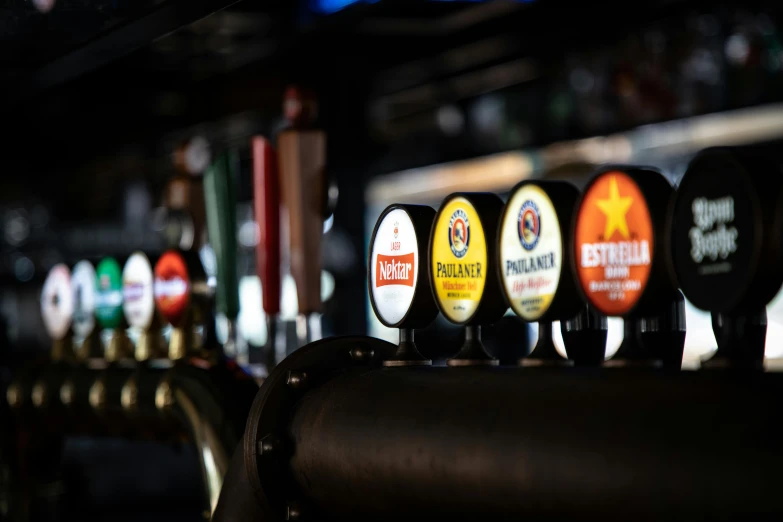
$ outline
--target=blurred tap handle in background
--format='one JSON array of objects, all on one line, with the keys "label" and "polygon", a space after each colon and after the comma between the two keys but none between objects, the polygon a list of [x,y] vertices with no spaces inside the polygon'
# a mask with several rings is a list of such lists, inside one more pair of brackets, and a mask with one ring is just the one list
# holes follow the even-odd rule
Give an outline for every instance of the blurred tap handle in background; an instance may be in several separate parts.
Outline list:
[{"label": "blurred tap handle in background", "polygon": [[204,137],[194,136],[180,143],[176,148],[173,154],[173,162],[177,173],[168,183],[165,194],[165,206],[171,214],[179,214],[172,219],[185,218],[181,235],[177,242],[179,247],[184,250],[192,249],[197,250],[201,247],[204,236],[205,222],[205,212],[203,178],[204,172],[209,166],[212,156],[209,142]]},{"label": "blurred tap handle in background", "polygon": [[290,242],[290,269],[296,283],[299,315],[297,322],[297,331],[300,338],[300,344],[320,338],[321,288],[321,248],[326,196],[325,170],[326,152],[326,136],[324,131],[314,127],[318,108],[312,91],[294,85],[286,90],[284,102],[284,113],[290,126],[278,135],[279,169],[283,201],[288,210]]},{"label": "blurred tap handle in background", "polygon": [[261,281],[263,309],[267,316],[268,336],[265,358],[267,369],[270,370],[285,354],[285,347],[277,349],[278,318],[280,311],[281,289],[281,270],[280,259],[281,255],[280,234],[280,183],[278,174],[276,153],[270,141],[262,136],[254,136],[251,140],[253,165],[254,205],[255,217],[259,232],[259,239],[256,249],[258,275]]},{"label": "blurred tap handle in background", "polygon": [[270,141],[261,136],[253,136],[252,141],[255,215],[259,229],[259,239],[256,250],[258,267],[258,273],[262,283],[263,298],[263,308],[266,313],[272,315],[278,314],[280,310],[280,197],[280,190],[277,170],[275,152]]},{"label": "blurred tap handle in background", "polygon": [[237,252],[236,188],[238,171],[238,157],[235,150],[227,150],[220,153],[204,173],[204,193],[209,241],[214,251],[217,267],[216,311],[225,315],[228,327],[228,333],[225,349],[227,355],[236,356],[240,365],[246,363],[236,351],[237,344],[236,321],[239,311]]}]

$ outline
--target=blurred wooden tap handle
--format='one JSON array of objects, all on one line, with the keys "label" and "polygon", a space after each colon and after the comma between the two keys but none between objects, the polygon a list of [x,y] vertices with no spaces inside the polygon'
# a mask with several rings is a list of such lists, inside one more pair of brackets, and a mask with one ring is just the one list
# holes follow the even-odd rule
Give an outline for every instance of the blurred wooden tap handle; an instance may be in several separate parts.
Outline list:
[{"label": "blurred wooden tap handle", "polygon": [[299,313],[304,314],[321,312],[321,245],[323,232],[325,191],[326,136],[322,130],[308,128],[304,129],[293,128],[282,131],[278,138],[279,169],[284,203],[288,210],[290,238],[290,267],[297,289]]}]

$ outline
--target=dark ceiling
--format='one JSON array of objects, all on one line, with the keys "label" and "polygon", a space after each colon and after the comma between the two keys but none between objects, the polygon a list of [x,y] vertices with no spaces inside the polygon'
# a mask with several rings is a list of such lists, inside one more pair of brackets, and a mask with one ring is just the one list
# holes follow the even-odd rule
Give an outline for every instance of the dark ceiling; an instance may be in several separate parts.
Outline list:
[{"label": "dark ceiling", "polygon": [[[378,100],[392,100],[371,117],[396,123],[438,104],[502,88],[503,78],[524,82],[563,60],[565,50],[599,45],[633,33],[640,23],[688,9],[719,8],[714,2],[677,0],[580,4],[546,0],[519,2],[463,2],[412,0],[384,0],[353,5],[330,15],[314,13],[311,2],[283,0],[57,0],[50,13],[39,13],[29,0],[7,0],[1,3],[0,110],[7,130],[3,140],[6,167],[14,174],[2,179],[2,200],[25,198],[32,194],[57,203],[63,216],[98,215],[111,210],[110,200],[99,196],[124,180],[143,179],[158,185],[171,174],[170,152],[179,140],[198,131],[222,145],[256,132],[271,133],[279,121],[282,90],[289,81],[305,82],[315,86],[322,100],[322,121],[330,131],[330,156],[334,162],[357,171],[365,170],[370,159],[392,154],[390,146],[373,140],[367,112],[378,109]],[[516,66],[500,74],[485,74],[489,67],[509,63]],[[777,7],[775,2],[742,2],[747,5]],[[396,133],[405,133],[407,126],[398,126]]]}]

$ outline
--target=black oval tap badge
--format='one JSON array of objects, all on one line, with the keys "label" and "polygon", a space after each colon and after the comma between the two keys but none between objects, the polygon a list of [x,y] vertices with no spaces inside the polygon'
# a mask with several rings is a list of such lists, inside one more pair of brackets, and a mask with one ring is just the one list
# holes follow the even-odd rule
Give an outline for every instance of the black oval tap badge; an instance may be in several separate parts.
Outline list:
[{"label": "black oval tap badge", "polygon": [[746,289],[756,272],[759,260],[760,248],[757,228],[762,226],[758,198],[751,181],[726,155],[719,153],[700,154],[692,161],[679,186],[672,210],[671,235],[672,259],[679,284],[686,297],[697,307],[704,310],[727,311],[740,301]]}]

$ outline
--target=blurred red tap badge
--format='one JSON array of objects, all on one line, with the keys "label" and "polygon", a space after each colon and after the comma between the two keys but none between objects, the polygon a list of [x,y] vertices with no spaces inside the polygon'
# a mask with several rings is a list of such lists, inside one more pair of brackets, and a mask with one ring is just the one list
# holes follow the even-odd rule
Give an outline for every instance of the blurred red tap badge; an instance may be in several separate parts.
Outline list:
[{"label": "blurred red tap badge", "polygon": [[375,282],[375,287],[380,287],[388,285],[400,285],[414,287],[414,276],[415,256],[412,252],[407,254],[390,256],[381,254],[377,254],[377,264]]},{"label": "blurred red tap badge", "polygon": [[159,260],[155,267],[154,293],[156,304],[160,312],[172,325],[177,326],[182,319],[189,303],[190,295],[190,280],[185,260],[177,251],[167,251]]}]

